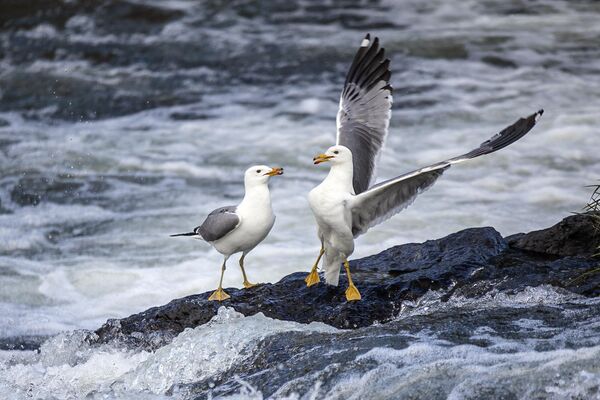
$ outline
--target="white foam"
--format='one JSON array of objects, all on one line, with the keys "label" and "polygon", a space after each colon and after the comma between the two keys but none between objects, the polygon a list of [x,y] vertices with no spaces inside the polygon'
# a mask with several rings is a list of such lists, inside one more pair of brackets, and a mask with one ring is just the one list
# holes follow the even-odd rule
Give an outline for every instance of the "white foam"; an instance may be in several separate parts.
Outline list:
[{"label": "white foam", "polygon": [[0,352],[0,394],[4,398],[9,398],[13,392],[24,397],[28,394],[42,398],[81,398],[95,393],[110,396],[144,394],[164,394],[174,383],[184,384],[216,376],[249,357],[260,340],[271,335],[284,332],[336,332],[337,330],[321,323],[301,324],[293,322],[273,320],[260,313],[250,317],[245,317],[230,308],[221,307],[215,317],[208,323],[193,329],[187,329],[175,338],[172,342],[153,353],[129,351],[108,345],[90,347],[85,343],[86,331],[59,335],[51,339],[42,346],[39,354],[33,353],[23,358],[19,352],[16,359],[11,353]]},{"label": "white foam", "polygon": [[473,298],[469,298],[460,296],[453,296],[448,300],[442,301],[445,291],[429,291],[425,295],[414,301],[407,301],[403,302],[401,311],[398,316],[400,319],[416,315],[425,315],[443,310],[450,310],[456,308],[462,308],[485,309],[501,307],[522,308],[526,308],[537,305],[556,306],[568,303],[577,304],[595,304],[595,300],[571,293],[563,289],[544,284],[536,287],[526,287],[522,290],[514,293],[506,293],[492,290],[484,295]]},{"label": "white foam", "polygon": [[[400,351],[387,348],[376,348],[357,358],[357,362],[371,360],[376,362],[377,366],[361,374],[351,374],[338,382],[331,389],[324,393],[320,393],[319,398],[330,399],[356,399],[365,398],[382,399],[408,397],[426,397],[436,393],[453,400],[501,396],[501,393],[513,393],[519,398],[527,398],[536,394],[559,392],[573,396],[583,390],[575,384],[580,380],[581,372],[576,372],[582,362],[596,364],[595,360],[600,354],[600,346],[577,350],[557,350],[545,352],[526,351],[517,353],[499,354],[477,346],[469,345],[451,346],[429,342],[412,344]],[[597,389],[600,382],[600,370],[585,377],[587,389]],[[561,380],[556,379],[557,374],[565,377]]]},{"label": "white foam", "polygon": [[193,329],[188,329],[181,334],[169,345],[159,349],[153,356],[141,365],[125,379],[126,386],[139,390],[149,390],[155,393],[161,393],[167,390],[174,382],[187,383],[201,380],[210,377],[227,370],[237,364],[243,363],[252,353],[250,349],[261,339],[267,336],[282,332],[290,332],[294,331],[303,332],[335,332],[335,329],[321,323],[312,323],[307,325],[291,322],[275,320],[266,317],[260,313],[254,316],[246,318],[232,309],[221,307],[218,313],[209,324]]}]

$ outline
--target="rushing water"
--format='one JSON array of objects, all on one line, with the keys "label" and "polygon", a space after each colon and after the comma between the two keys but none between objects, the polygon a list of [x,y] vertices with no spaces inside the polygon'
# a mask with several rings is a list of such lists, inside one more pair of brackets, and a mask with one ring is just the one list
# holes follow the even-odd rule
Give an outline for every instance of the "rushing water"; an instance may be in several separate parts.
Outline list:
[{"label": "rushing water", "polygon": [[[542,1],[534,2],[427,1],[335,2],[241,1],[219,6],[219,2],[106,0],[96,5],[75,1],[44,3],[36,13],[8,2],[0,7],[0,311],[0,338],[51,335],[65,330],[97,328],[108,317],[121,317],[174,298],[214,288],[221,256],[204,244],[167,235],[194,227],[212,208],[237,202],[243,194],[242,172],[255,162],[284,166],[287,174],[273,179],[271,187],[277,221],[271,234],[246,260],[252,281],[275,281],[294,270],[308,269],[318,249],[314,223],[304,197],[324,176],[326,168],[312,166],[312,156],[333,143],[338,97],[346,69],[365,32],[378,35],[392,60],[394,97],[391,131],[378,171],[382,179],[472,148],[521,116],[545,108],[543,119],[525,139],[497,154],[453,168],[409,209],[358,240],[355,257],[367,255],[395,244],[438,237],[466,227],[492,225],[504,235],[549,226],[568,213],[580,210],[590,193],[583,186],[596,182],[600,165],[598,140],[600,84],[600,4],[595,2]],[[10,374],[38,381],[53,375],[72,374],[78,388],[54,382],[56,391],[108,390],[115,379],[127,375],[125,387],[148,388],[134,378],[142,363],[150,369],[160,355],[115,352],[83,353],[81,362],[52,359],[54,341],[42,355],[2,353],[2,379],[25,390]],[[511,355],[488,353],[469,373],[492,370],[499,365],[533,363],[534,370],[549,362],[579,363],[577,351],[557,349],[530,362],[526,342]],[[397,364],[408,354],[434,364],[441,345],[431,339],[426,346],[415,344],[383,356],[376,349],[363,356],[402,381],[408,367]],[[86,369],[96,370],[100,362],[114,366],[100,383],[85,385]],[[224,284],[239,286],[242,280],[237,268],[228,268]],[[349,387],[371,385],[368,371],[349,379]],[[474,349],[458,347],[454,350],[467,360],[479,357]],[[583,368],[571,377],[584,386],[590,379]],[[160,395],[172,380],[150,391]],[[467,392],[471,384],[455,375]],[[330,396],[344,398],[334,386]],[[558,399],[564,386],[552,388]],[[598,353],[595,341],[589,351]],[[16,366],[21,357],[27,366]]]},{"label": "rushing water", "polygon": [[[260,314],[246,318],[232,309],[221,308],[217,316],[206,325],[184,331],[169,344],[152,353],[109,345],[90,347],[84,341],[85,331],[58,335],[44,344],[39,351],[0,352],[0,396],[17,399],[54,397],[59,398],[132,398],[153,399],[167,396],[175,398],[288,399],[395,399],[399,398],[452,399],[509,398],[594,399],[600,395],[600,305],[597,299],[589,300],[543,286],[508,295],[497,293],[475,300],[456,298],[441,304],[438,293],[430,293],[418,302],[407,306],[395,321],[353,331],[338,330],[320,323],[306,325],[269,319]],[[265,364],[265,358],[278,360]]]}]

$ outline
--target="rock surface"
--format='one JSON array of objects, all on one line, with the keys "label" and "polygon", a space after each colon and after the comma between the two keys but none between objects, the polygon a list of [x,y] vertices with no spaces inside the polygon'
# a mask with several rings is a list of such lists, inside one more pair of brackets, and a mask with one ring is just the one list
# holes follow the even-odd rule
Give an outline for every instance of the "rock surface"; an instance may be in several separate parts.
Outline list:
[{"label": "rock surface", "polygon": [[430,291],[443,291],[445,300],[456,294],[466,298],[475,298],[497,291],[508,293],[519,291],[531,286],[550,285],[586,296],[600,296],[600,283],[599,262],[591,256],[600,237],[593,227],[593,217],[589,215],[573,215],[550,228],[525,234],[514,235],[505,239],[491,227],[467,229],[436,240],[431,240],[420,244],[412,243],[393,247],[378,254],[350,262],[354,279],[364,299],[359,302],[346,302],[344,292],[347,282],[342,274],[339,287],[328,286],[323,283],[307,288],[304,282],[305,272],[294,273],[273,284],[265,284],[246,290],[226,288],[232,299],[220,303],[207,301],[210,292],[174,300],[164,306],[156,307],[120,320],[110,320],[98,330],[90,342],[106,343],[113,340],[134,347],[155,349],[168,343],[183,330],[207,323],[216,313],[220,306],[228,306],[247,316],[261,312],[268,317],[305,323],[319,321],[340,328],[358,328],[390,320],[402,310],[403,303],[417,300]]},{"label": "rock surface", "polygon": [[540,253],[561,256],[591,256],[599,252],[600,242],[600,235],[598,235],[598,222],[593,218],[593,214],[578,214],[567,218],[550,228],[531,232],[527,234],[522,234],[507,238],[511,246],[519,249],[532,251]]}]

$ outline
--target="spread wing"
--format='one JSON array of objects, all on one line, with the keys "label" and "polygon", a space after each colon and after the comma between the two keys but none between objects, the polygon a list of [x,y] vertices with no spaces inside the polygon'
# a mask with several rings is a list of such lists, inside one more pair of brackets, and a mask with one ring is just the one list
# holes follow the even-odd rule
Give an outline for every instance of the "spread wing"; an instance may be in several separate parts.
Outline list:
[{"label": "spread wing", "polygon": [[517,141],[530,131],[543,113],[543,109],[525,118],[521,118],[516,122],[480,145],[475,149],[467,153],[408,173],[380,183],[374,186],[367,191],[355,196],[349,205],[352,213],[352,230],[355,237],[366,232],[371,227],[389,218],[410,205],[418,195],[432,186],[435,182],[451,165],[497,151]]},{"label": "spread wing", "polygon": [[240,219],[235,212],[237,206],[227,206],[216,209],[210,213],[202,224],[194,229],[194,233],[200,235],[205,241],[210,242],[220,239],[235,229],[240,224]]},{"label": "spread wing", "polygon": [[348,147],[352,151],[354,175],[353,183],[355,194],[365,192],[375,178],[375,167],[388,132],[389,122],[391,117],[392,93],[392,88],[389,82],[391,74],[389,68],[390,60],[385,58],[384,49],[379,47],[379,41],[376,37],[372,42],[368,33],[355,56],[347,75],[344,87],[341,95],[339,109],[337,116],[337,144]]}]

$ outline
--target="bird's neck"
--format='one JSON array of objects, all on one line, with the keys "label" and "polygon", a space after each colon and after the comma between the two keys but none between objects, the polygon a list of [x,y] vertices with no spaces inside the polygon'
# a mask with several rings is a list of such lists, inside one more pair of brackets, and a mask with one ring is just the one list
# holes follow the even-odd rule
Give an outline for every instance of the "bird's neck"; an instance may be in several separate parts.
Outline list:
[{"label": "bird's neck", "polygon": [[243,199],[238,208],[247,208],[251,210],[256,207],[262,207],[266,206],[270,208],[271,204],[270,192],[267,184],[256,184],[254,185],[247,185],[245,188],[245,195]]},{"label": "bird's neck", "polygon": [[347,191],[354,194],[353,181],[353,168],[352,163],[340,163],[338,164],[332,164],[329,173],[323,182],[328,185],[332,185],[337,186],[340,190]]}]

